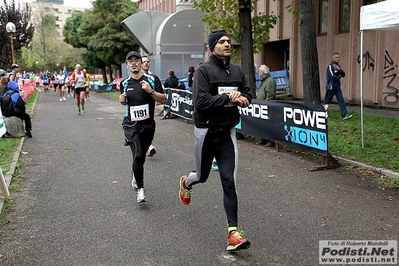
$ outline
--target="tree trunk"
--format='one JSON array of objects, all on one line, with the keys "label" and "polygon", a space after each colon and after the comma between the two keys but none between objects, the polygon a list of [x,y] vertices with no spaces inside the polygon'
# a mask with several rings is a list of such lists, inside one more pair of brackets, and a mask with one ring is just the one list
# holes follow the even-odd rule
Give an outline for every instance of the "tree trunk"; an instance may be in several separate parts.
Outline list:
[{"label": "tree trunk", "polygon": [[113,74],[112,70],[113,72],[112,67],[110,64],[109,66],[108,69],[109,67],[110,78],[110,82],[114,81],[113,80]]},{"label": "tree trunk", "polygon": [[255,77],[254,66],[253,49],[252,28],[251,5],[251,1],[247,0],[239,0],[239,13],[240,31],[241,39],[240,37],[241,51],[241,66],[243,70],[250,87],[251,87],[251,93],[254,99],[256,98]]},{"label": "tree trunk", "polygon": [[318,59],[315,28],[315,22],[314,1],[304,0],[299,0],[298,5],[299,21],[301,44],[302,67],[303,79],[303,87],[304,103],[309,104],[321,104],[320,87],[320,83]]},{"label": "tree trunk", "polygon": [[103,82],[104,84],[108,84],[107,75],[106,71],[106,67],[105,65],[101,67],[102,71],[103,78]]}]

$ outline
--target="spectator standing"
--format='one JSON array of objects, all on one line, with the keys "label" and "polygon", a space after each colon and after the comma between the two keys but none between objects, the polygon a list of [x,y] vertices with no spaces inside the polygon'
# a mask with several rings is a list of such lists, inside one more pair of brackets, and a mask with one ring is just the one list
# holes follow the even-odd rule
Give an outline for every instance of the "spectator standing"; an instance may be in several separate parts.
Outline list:
[{"label": "spectator standing", "polygon": [[11,72],[9,74],[10,81],[13,81],[18,84],[18,83],[20,68],[18,64],[12,64],[11,68]]},{"label": "spectator standing", "polygon": [[194,152],[196,160],[196,171],[191,171],[188,176],[181,176],[179,196],[183,204],[188,205],[191,199],[192,187],[199,183],[205,183],[208,179],[214,156],[218,164],[223,191],[223,203],[227,218],[228,233],[227,244],[227,250],[231,251],[249,248],[251,243],[243,237],[243,232],[238,230],[238,201],[235,184],[238,162],[238,153],[235,127],[239,121],[239,116],[238,106],[245,107],[250,104],[252,97],[250,93],[250,88],[240,67],[230,62],[231,39],[224,30],[210,32],[208,39],[208,45],[212,53],[209,60],[201,65],[197,70],[194,81],[193,100],[194,109],[193,114],[195,143],[194,144]]},{"label": "spectator standing", "polygon": [[188,70],[188,78],[187,76],[188,82],[188,89],[191,93],[192,91],[192,86],[195,73],[195,71],[194,66],[190,66]]},{"label": "spectator standing", "polygon": [[[166,88],[177,89],[178,87],[179,82],[177,77],[175,76],[174,71],[175,70],[171,69],[167,71],[169,76],[165,81],[163,85]],[[170,112],[164,111],[163,118],[160,119],[162,119],[171,118],[172,114]]]},{"label": "spectator standing", "polygon": [[17,83],[11,80],[8,84],[8,90],[6,94],[7,95],[11,95],[12,103],[14,108],[14,112],[11,116],[16,116],[23,120],[25,124],[25,135],[30,138],[32,138],[31,130],[32,130],[31,120],[30,116],[26,112],[25,103],[22,98],[21,94],[19,92],[19,87]]},{"label": "spectator standing", "polygon": [[179,83],[178,79],[175,75],[174,73],[175,73],[173,69],[168,70],[168,72],[169,77],[165,80],[165,81],[163,85],[166,88],[172,88],[176,89],[178,87],[178,83]]},{"label": "spectator standing", "polygon": [[[276,95],[276,83],[274,79],[270,76],[270,72],[269,68],[265,65],[261,65],[259,68],[258,72],[261,79],[261,84],[258,91],[257,99],[262,100],[274,100]],[[262,139],[255,144],[260,145],[265,145],[265,147],[270,147],[274,145],[274,142],[266,139]]]},{"label": "spectator standing", "polygon": [[75,67],[75,72],[71,75],[70,82],[74,83],[74,87],[76,99],[76,103],[78,108],[78,113],[80,116],[81,112],[85,113],[86,112],[85,107],[85,90],[86,74],[82,69],[81,65],[77,64]]},{"label": "spectator standing", "polygon": [[126,112],[122,123],[124,134],[125,146],[130,146],[133,158],[132,167],[132,186],[137,192],[137,203],[147,202],[144,187],[144,165],[146,157],[146,153],[154,137],[156,124],[154,120],[155,100],[163,104],[166,98],[161,83],[152,76],[145,74],[142,69],[142,57],[137,51],[130,51],[126,57],[126,65],[131,75],[120,83],[120,90],[121,94],[119,98],[120,103],[126,106]]},{"label": "spectator standing", "polygon": [[331,102],[333,97],[335,96],[338,102],[339,107],[341,115],[343,120],[347,120],[353,117],[353,115],[349,115],[346,108],[346,104],[344,100],[341,88],[341,83],[340,81],[341,77],[345,77],[345,73],[339,63],[340,61],[340,54],[336,52],[332,54],[332,62],[328,65],[326,73],[326,92],[324,100],[324,105],[327,110]]}]

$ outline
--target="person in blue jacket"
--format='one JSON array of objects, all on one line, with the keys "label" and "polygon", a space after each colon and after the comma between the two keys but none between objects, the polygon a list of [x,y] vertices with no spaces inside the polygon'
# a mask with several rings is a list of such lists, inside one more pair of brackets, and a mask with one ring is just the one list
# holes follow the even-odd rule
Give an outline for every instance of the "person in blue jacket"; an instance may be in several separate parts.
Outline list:
[{"label": "person in blue jacket", "polygon": [[31,120],[30,116],[26,112],[25,103],[20,93],[19,92],[19,87],[17,83],[12,81],[10,81],[7,86],[8,90],[6,94],[11,95],[11,99],[13,104],[14,109],[13,116],[16,116],[23,120],[25,124],[25,135],[30,138],[32,138],[31,130],[32,130]]},{"label": "person in blue jacket", "polygon": [[331,102],[333,97],[335,96],[338,102],[338,103],[343,121],[352,118],[352,115],[349,115],[346,108],[346,104],[344,100],[341,88],[341,83],[340,81],[341,77],[345,77],[345,73],[339,63],[340,61],[340,57],[339,53],[332,53],[332,62],[328,65],[326,73],[326,81],[327,83],[326,88],[326,92],[324,101],[324,105],[327,109]]}]

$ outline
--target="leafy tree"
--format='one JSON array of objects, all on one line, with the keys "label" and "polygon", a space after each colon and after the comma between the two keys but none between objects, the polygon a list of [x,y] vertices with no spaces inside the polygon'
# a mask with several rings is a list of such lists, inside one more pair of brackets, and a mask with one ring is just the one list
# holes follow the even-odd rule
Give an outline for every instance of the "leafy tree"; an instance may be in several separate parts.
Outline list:
[{"label": "leafy tree", "polygon": [[127,53],[131,50],[138,50],[138,45],[130,38],[121,25],[121,21],[138,11],[138,3],[133,3],[129,0],[117,0],[113,1],[101,0],[92,1],[93,6],[92,10],[84,12],[81,16],[74,16],[68,19],[63,31],[65,41],[75,47],[84,47],[90,52],[83,55],[87,62],[95,63],[92,67],[97,67],[103,69],[103,79],[107,84],[106,69],[112,66],[117,66],[120,71],[120,65],[124,60]]},{"label": "leafy tree", "polygon": [[81,24],[85,15],[85,12],[77,12],[72,14],[72,16],[66,19],[64,27],[62,33],[64,38],[64,42],[65,42],[71,45],[76,48],[82,48],[82,47],[86,48],[86,47],[83,43],[79,41],[80,37],[78,32],[80,24]]},{"label": "leafy tree", "polygon": [[35,32],[34,36],[32,40],[32,47],[28,50],[24,50],[23,57],[25,61],[27,67],[42,67],[44,70],[49,68],[54,69],[59,62],[61,51],[63,45],[59,37],[56,27],[56,18],[51,14],[46,14],[45,9],[45,5],[41,4],[38,4],[34,11],[33,16],[35,24]]},{"label": "leafy tree", "polygon": [[320,104],[321,99],[320,92],[320,84],[319,69],[317,48],[315,28],[315,24],[314,1],[303,0],[299,0],[298,5],[299,23],[301,42],[302,67],[303,79],[303,85],[304,103],[309,104]]},{"label": "leafy tree", "polygon": [[13,22],[16,27],[16,33],[13,34],[14,53],[16,59],[20,57],[21,53],[21,48],[25,47],[29,48],[31,46],[31,42],[35,30],[34,25],[32,25],[30,21],[31,17],[31,9],[28,4],[24,4],[22,8],[20,4],[16,7],[14,0],[12,0],[10,4],[5,0],[3,0],[3,4],[0,8],[0,66],[2,67],[6,66],[7,67],[11,66],[12,62],[12,55],[10,37],[5,27],[8,22]]},{"label": "leafy tree", "polygon": [[251,95],[256,96],[255,79],[255,74],[253,54],[258,53],[262,50],[264,44],[268,42],[270,29],[277,23],[277,15],[267,15],[263,13],[251,15],[258,0],[226,0],[222,1],[206,0],[193,0],[193,6],[203,12],[202,20],[206,25],[206,31],[222,28],[227,31],[232,39],[239,42],[241,46],[241,65],[248,81],[251,87]]}]

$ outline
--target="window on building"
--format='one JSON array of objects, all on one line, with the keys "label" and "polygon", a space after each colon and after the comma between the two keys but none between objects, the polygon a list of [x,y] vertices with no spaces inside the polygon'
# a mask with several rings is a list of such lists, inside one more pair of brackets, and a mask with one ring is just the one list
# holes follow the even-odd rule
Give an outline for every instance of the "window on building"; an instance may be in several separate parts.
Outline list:
[{"label": "window on building", "polygon": [[319,21],[318,30],[319,34],[327,33],[328,27],[328,0],[319,0],[319,9],[318,7],[319,13]]},{"label": "window on building", "polygon": [[342,32],[349,31],[350,27],[350,15],[351,1],[349,0],[340,0],[339,3],[339,32]]},{"label": "window on building", "polygon": [[376,3],[379,1],[377,0],[364,0],[364,1],[363,5],[367,5]]}]

